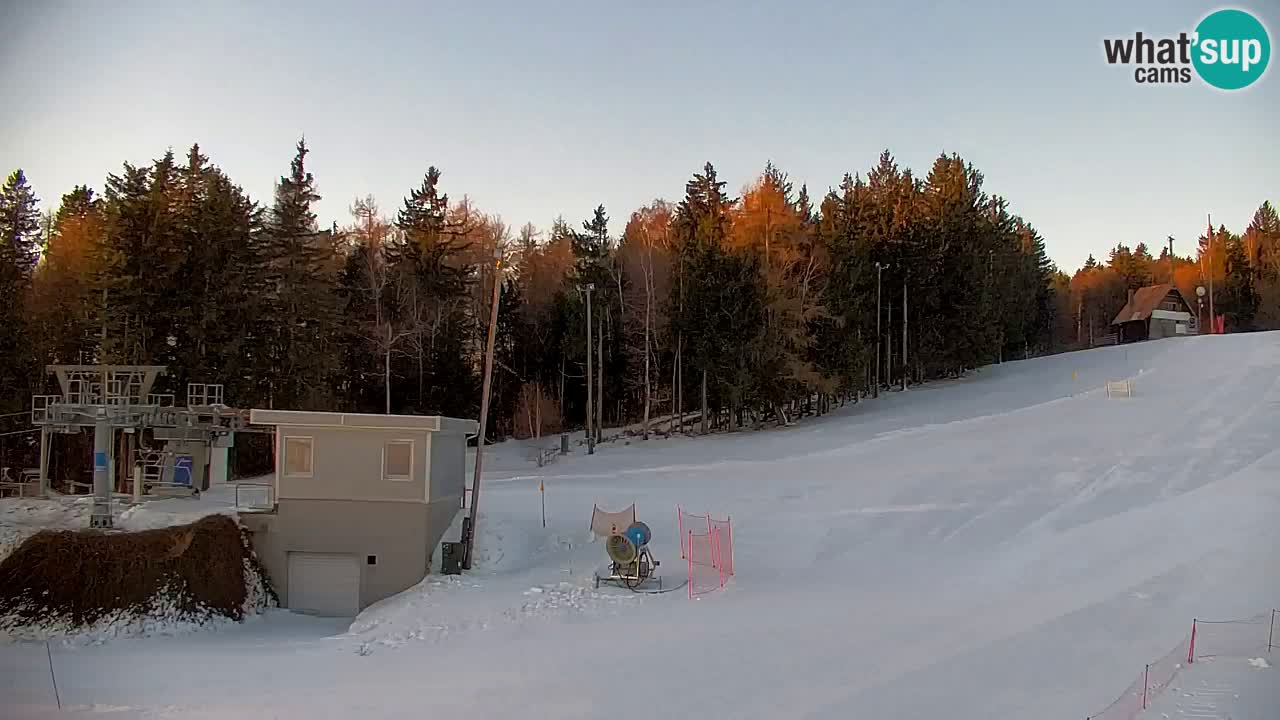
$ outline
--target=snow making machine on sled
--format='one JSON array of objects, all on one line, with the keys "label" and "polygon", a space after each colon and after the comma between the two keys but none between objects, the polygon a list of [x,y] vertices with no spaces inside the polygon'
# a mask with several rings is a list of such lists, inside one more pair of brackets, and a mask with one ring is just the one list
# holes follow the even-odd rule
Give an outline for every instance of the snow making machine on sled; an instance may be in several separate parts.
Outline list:
[{"label": "snow making machine on sled", "polygon": [[624,511],[613,513],[604,511],[597,507],[593,508],[592,531],[596,536],[605,538],[607,552],[610,562],[607,574],[595,573],[595,587],[599,588],[602,581],[608,582],[635,590],[647,582],[655,581],[660,591],[662,586],[662,578],[654,573],[661,563],[653,558],[648,546],[652,536],[651,530],[645,523],[635,520],[635,509],[633,504]]},{"label": "snow making machine on sled", "polygon": [[606,550],[610,558],[609,574],[602,576],[598,573],[595,578],[595,585],[598,589],[602,581],[610,582],[635,590],[649,580],[655,580],[660,591],[662,584],[662,578],[653,573],[661,563],[654,559],[648,547],[652,532],[647,525],[638,521],[631,524],[624,532],[611,535],[606,542]]}]

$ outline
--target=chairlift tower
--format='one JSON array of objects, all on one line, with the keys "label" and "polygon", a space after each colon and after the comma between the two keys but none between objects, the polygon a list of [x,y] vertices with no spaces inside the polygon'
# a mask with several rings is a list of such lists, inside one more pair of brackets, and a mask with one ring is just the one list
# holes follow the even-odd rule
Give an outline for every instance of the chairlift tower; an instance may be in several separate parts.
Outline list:
[{"label": "chairlift tower", "polygon": [[157,437],[203,442],[215,447],[227,442],[232,433],[245,430],[248,425],[248,412],[223,405],[223,386],[219,384],[188,383],[186,407],[176,406],[174,395],[152,393],[156,378],[166,373],[166,367],[154,365],[48,365],[45,370],[57,378],[61,394],[33,396],[31,421],[41,428],[41,443],[39,477],[41,496],[48,494],[49,443],[51,434],[78,434],[90,426],[94,432],[93,476],[92,488],[94,497],[90,528],[112,528],[112,451],[116,430],[134,434],[150,428]]}]

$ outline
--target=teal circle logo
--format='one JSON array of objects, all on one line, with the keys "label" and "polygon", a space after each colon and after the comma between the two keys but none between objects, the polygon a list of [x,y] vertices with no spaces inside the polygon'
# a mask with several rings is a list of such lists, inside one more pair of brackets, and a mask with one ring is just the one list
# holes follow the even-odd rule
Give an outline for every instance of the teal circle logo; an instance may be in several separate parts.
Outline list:
[{"label": "teal circle logo", "polygon": [[1217,11],[1204,18],[1196,28],[1196,37],[1192,60],[1196,71],[1207,84],[1223,90],[1237,90],[1255,83],[1265,72],[1270,56],[1270,41],[1266,30],[1260,21],[1250,14],[1241,10],[1228,9]]}]

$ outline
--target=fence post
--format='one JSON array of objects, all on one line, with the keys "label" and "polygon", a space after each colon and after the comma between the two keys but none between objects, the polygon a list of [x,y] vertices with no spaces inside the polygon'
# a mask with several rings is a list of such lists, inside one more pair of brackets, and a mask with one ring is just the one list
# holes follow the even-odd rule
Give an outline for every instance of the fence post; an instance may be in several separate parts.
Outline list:
[{"label": "fence post", "polygon": [[1194,661],[1194,649],[1196,636],[1197,620],[1193,618],[1193,627],[1190,638],[1187,663],[1191,665]]},{"label": "fence post", "polygon": [[[732,537],[732,531],[731,516],[726,515],[726,521],[729,544],[729,558],[730,576],[734,575],[736,569],[734,563],[734,549]],[[1274,624],[1274,610],[1273,612],[1273,626]]]},{"label": "fence post", "polygon": [[718,566],[720,577],[720,587],[723,588],[724,584],[724,573],[722,549],[719,541],[720,535],[718,526],[713,531],[712,539],[713,547],[713,564]]},{"label": "fence post", "polygon": [[681,557],[683,560],[686,556],[686,552],[684,543],[685,537],[682,524],[682,515],[683,515],[680,505],[677,506],[678,520],[678,531],[680,535],[681,543]]},{"label": "fence post", "polygon": [[1274,633],[1276,614],[1276,609],[1272,609],[1271,614],[1271,623],[1269,628],[1268,651],[1269,655],[1273,645]]},{"label": "fence post", "polygon": [[693,561],[692,532],[690,530],[687,537],[689,542],[687,557],[688,555],[688,576],[689,598],[693,600],[694,594],[694,576]]},{"label": "fence post", "polygon": [[1143,690],[1142,709],[1147,709],[1148,678],[1149,672],[1149,664],[1144,666],[1144,683]]}]

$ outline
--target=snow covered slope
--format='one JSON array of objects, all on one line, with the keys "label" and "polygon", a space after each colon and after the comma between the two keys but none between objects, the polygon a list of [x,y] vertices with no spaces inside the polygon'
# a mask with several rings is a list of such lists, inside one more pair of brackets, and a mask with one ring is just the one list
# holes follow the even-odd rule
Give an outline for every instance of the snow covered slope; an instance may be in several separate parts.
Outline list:
[{"label": "snow covered slope", "polygon": [[[1280,333],[1176,339],[1090,351],[992,367],[965,380],[914,388],[779,431],[604,445],[594,457],[572,456],[539,471],[516,446],[498,448],[483,500],[477,572],[458,579],[437,577],[367,610],[348,628],[275,612],[229,632],[52,650],[63,706],[111,706],[114,717],[384,717],[601,718],[640,707],[658,717],[1077,719],[1115,699],[1145,662],[1181,639],[1192,616],[1245,616],[1280,600]],[[591,572],[606,559],[587,531],[592,504],[617,510],[633,502],[656,536],[652,545],[668,581],[682,581],[675,508],[733,516],[736,576],[725,590],[691,602],[682,592],[651,596],[591,587]],[[44,647],[0,645],[0,692],[33,714],[53,702]],[[1104,381],[1133,378],[1136,397],[1107,399]],[[545,481],[548,527],[541,527],[538,481]]]}]

